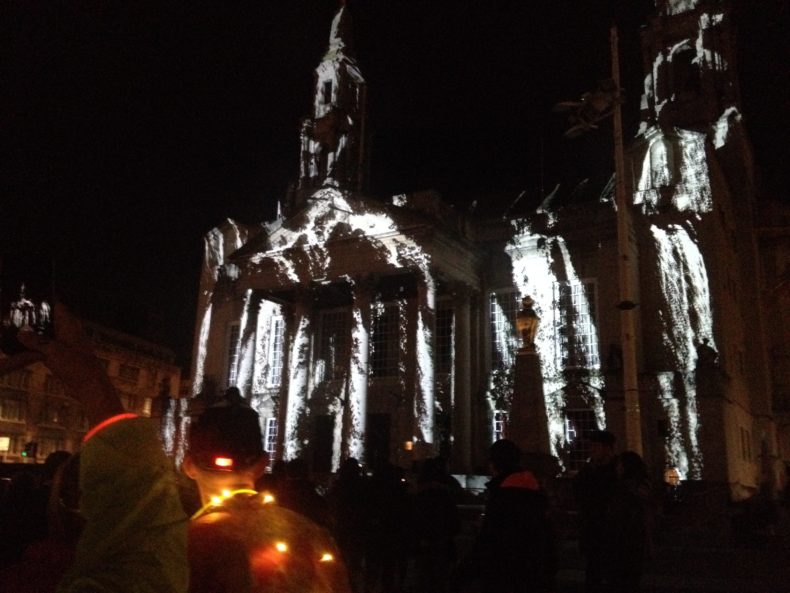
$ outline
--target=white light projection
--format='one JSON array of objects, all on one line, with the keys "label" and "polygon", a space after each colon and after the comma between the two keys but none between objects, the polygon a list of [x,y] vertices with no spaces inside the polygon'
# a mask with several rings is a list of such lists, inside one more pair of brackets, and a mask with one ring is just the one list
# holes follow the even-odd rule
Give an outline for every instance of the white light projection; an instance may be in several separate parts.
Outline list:
[{"label": "white light projection", "polygon": [[[284,311],[282,306],[272,301],[263,299],[260,303],[257,319],[256,341],[252,388],[252,394],[264,394],[268,389],[280,385],[280,377],[273,374],[276,370],[272,368],[275,356],[274,350],[277,346],[276,342],[278,338],[275,333],[282,330],[281,326],[271,323],[272,319],[282,320],[284,316]],[[278,344],[281,349],[286,345]],[[283,352],[279,352],[280,360]]]},{"label": "white light projection", "polygon": [[722,114],[712,126],[711,131],[713,138],[714,147],[718,150],[726,145],[733,127],[741,122],[742,117],[736,106],[730,106],[724,110]]},{"label": "white light projection", "polygon": [[661,3],[665,6],[665,13],[669,15],[674,15],[693,10],[700,4],[700,0],[667,0]]},{"label": "white light projection", "polygon": [[195,362],[195,377],[192,388],[192,395],[197,396],[203,391],[205,376],[205,362],[210,332],[212,312],[212,303],[215,287],[221,272],[225,273],[229,278],[234,279],[238,277],[238,269],[234,266],[225,264],[226,256],[240,248],[247,240],[247,231],[232,220],[227,218],[226,223],[229,228],[225,232],[219,228],[212,229],[206,236],[204,242],[204,259],[201,277],[201,293],[198,305],[204,307],[198,338],[197,352]]},{"label": "white light projection", "polygon": [[367,412],[367,403],[369,343],[368,329],[370,312],[364,313],[362,308],[370,306],[369,299],[362,296],[355,289],[352,313],[351,348],[348,409],[350,425],[350,431],[347,439],[349,456],[359,459],[364,459],[364,441]]},{"label": "white light projection", "polygon": [[660,402],[668,418],[668,433],[665,439],[665,457],[667,466],[677,468],[681,480],[687,479],[689,471],[689,460],[682,436],[683,430],[681,406],[679,401],[675,395],[674,382],[674,373],[670,372],[657,373],[657,378]]},{"label": "white light projection", "polygon": [[255,338],[257,325],[253,326],[254,318],[251,319],[251,308],[255,306],[252,289],[248,289],[245,294],[243,310],[239,328],[240,328],[238,342],[236,346],[236,350],[239,354],[237,358],[236,386],[244,394],[247,386],[251,385],[255,359],[255,350],[256,342]]},{"label": "white light projection", "polygon": [[[432,445],[434,441],[434,364],[431,345],[432,320],[435,316],[435,288],[430,266],[430,256],[417,240],[405,234],[384,205],[354,200],[336,188],[326,187],[314,193],[298,227],[293,229],[283,226],[270,235],[271,249],[252,256],[243,273],[255,276],[263,262],[275,263],[274,272],[285,285],[307,285],[317,278],[326,278],[330,269],[332,240],[353,236],[358,240],[367,242],[392,269],[416,271],[425,290],[418,311],[416,350],[417,354],[417,381],[415,399],[415,442]],[[304,318],[297,329],[291,359],[292,363],[285,433],[285,458],[297,457],[304,443],[298,443],[298,428],[307,409],[305,401],[308,397],[309,358],[308,353],[310,330],[308,322]],[[350,392],[350,409],[364,410],[364,390],[353,388]],[[348,434],[365,434],[361,418],[355,415]],[[359,339],[352,344],[352,360],[358,359]]]},{"label": "white light projection", "polygon": [[[556,334],[560,330],[554,294],[555,283],[561,280],[576,283],[580,282],[564,240],[561,236],[551,237],[533,233],[526,226],[508,249],[511,258],[513,283],[522,295],[530,295],[536,302],[536,309],[542,317],[535,343],[540,354],[549,437],[552,454],[558,456],[566,444],[564,409],[566,405],[563,389],[567,383],[559,357],[555,356]],[[587,392],[590,400],[586,402],[595,413],[599,428],[606,428],[605,411],[600,391],[603,387],[603,380],[598,372],[599,365],[597,361],[583,360],[582,367],[575,372],[587,372],[584,381],[593,388]],[[577,306],[576,317],[583,315],[595,317],[587,298],[583,295]],[[554,271],[557,267],[563,269],[566,277],[559,279]],[[593,325],[593,340],[598,341],[597,328]],[[553,251],[560,254],[560,262],[554,260]],[[506,359],[512,360],[512,354],[508,354]],[[586,356],[581,349],[581,356]]]},{"label": "white light projection", "polygon": [[699,214],[710,212],[713,206],[705,146],[706,134],[676,128],[673,136],[667,136],[658,126],[647,128],[643,135],[647,143],[633,204],[642,205],[643,214],[652,214],[662,209],[660,188],[669,188],[671,193],[670,205],[679,212],[687,211]]},{"label": "white light projection", "polygon": [[[711,347],[715,349],[710,294],[706,267],[701,251],[687,229],[680,225],[674,224],[663,229],[651,224],[650,230],[656,242],[658,259],[659,280],[665,304],[659,311],[663,327],[662,336],[665,348],[673,356],[673,365],[682,376],[690,445],[690,452],[672,451],[672,458],[678,458],[686,454],[690,460],[688,469],[690,479],[700,479],[702,470],[702,454],[698,442],[699,419],[697,414],[696,387],[693,374],[697,360],[697,345],[704,339],[709,339]],[[663,400],[668,399],[665,393]]]},{"label": "white light projection", "polygon": [[[706,265],[696,239],[696,228],[714,208],[706,147],[708,140],[716,151],[724,147],[742,118],[738,109],[730,104],[710,127],[707,134],[676,128],[665,132],[655,125],[642,121],[639,134],[648,141],[633,203],[642,205],[642,213],[652,219],[650,229],[658,257],[655,263],[661,290],[660,313],[664,348],[671,354],[673,373],[658,373],[660,400],[669,419],[669,434],[666,441],[668,463],[677,467],[685,478],[698,479],[702,477],[703,461],[698,439],[699,428],[694,371],[697,359],[696,345],[706,338],[715,349],[710,295]],[[690,63],[698,68],[701,76],[707,71],[725,71],[730,67],[719,53],[710,48],[710,30],[722,25],[725,17],[723,13],[700,13],[697,25],[697,34],[658,52],[654,60],[652,73],[646,77],[642,105],[646,108],[651,97],[656,99],[655,118],[659,116],[668,99],[659,102],[658,81],[667,81],[669,64],[682,50],[693,49],[695,55]],[[700,2],[674,1],[665,4],[665,14],[674,15],[696,8]],[[686,220],[682,224],[659,222],[663,213],[686,213]]]},{"label": "white light projection", "polygon": [[309,315],[302,313],[297,320],[292,342],[290,359],[291,363],[286,410],[286,417],[284,439],[284,451],[285,459],[293,459],[301,456],[305,443],[300,439],[298,421],[306,414],[307,410],[309,367],[309,356],[311,340],[311,331]]}]

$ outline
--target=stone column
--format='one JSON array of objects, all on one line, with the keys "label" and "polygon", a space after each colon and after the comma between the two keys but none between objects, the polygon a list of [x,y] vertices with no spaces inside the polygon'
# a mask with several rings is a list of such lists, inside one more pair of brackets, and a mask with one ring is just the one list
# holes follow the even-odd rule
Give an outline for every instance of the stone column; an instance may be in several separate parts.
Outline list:
[{"label": "stone column", "polygon": [[435,422],[435,384],[434,361],[434,340],[436,301],[434,281],[426,271],[426,276],[418,284],[416,308],[415,365],[414,430],[414,458],[419,460],[436,455],[434,434]]},{"label": "stone column", "polygon": [[471,355],[470,324],[470,292],[468,286],[460,285],[454,292],[454,395],[454,406],[452,423],[453,431],[453,450],[454,464],[463,471],[468,472],[472,469],[471,442],[472,438],[471,429]]},{"label": "stone column", "polygon": [[257,323],[261,299],[254,293],[252,289],[248,289],[245,294],[244,307],[240,322],[238,355],[237,362],[236,385],[245,399],[249,401],[251,397],[251,389],[253,373],[255,352]]},{"label": "stone column", "polygon": [[543,380],[539,356],[537,352],[521,350],[516,356],[514,378],[514,391],[510,414],[509,436],[524,452],[551,454],[549,434],[543,387]]},{"label": "stone column", "polygon": [[353,296],[348,399],[348,412],[345,416],[348,424],[344,429],[345,447],[349,456],[364,460],[367,411],[367,406],[369,371],[369,344],[371,312],[371,288],[370,283],[366,278],[355,281],[352,290]]},{"label": "stone column", "polygon": [[301,294],[297,297],[293,310],[289,362],[289,378],[287,388],[287,395],[284,407],[285,411],[285,418],[283,434],[283,457],[287,460],[299,457],[303,449],[302,420],[307,412],[308,382],[310,373],[312,328],[310,323],[309,306],[306,294]]}]

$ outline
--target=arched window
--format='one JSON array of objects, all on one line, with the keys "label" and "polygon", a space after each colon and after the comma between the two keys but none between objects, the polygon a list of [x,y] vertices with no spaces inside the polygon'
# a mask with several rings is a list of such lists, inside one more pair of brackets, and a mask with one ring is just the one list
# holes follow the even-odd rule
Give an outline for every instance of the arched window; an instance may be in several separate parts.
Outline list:
[{"label": "arched window", "polygon": [[671,88],[673,101],[682,102],[694,99],[699,96],[701,89],[701,84],[699,63],[694,63],[697,56],[695,49],[685,44],[675,50],[671,57]]}]

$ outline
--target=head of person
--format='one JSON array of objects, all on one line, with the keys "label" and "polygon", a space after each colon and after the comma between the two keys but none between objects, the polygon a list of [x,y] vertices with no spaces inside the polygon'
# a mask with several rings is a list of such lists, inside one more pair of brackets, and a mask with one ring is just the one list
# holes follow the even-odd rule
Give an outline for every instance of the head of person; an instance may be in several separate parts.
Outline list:
[{"label": "head of person", "polygon": [[625,451],[619,455],[617,467],[618,475],[624,479],[641,480],[647,479],[648,475],[647,468],[641,456],[633,451]]},{"label": "head of person", "polygon": [[501,439],[492,444],[489,450],[489,457],[490,465],[494,475],[512,473],[520,468],[521,458],[521,452],[518,446],[512,441],[505,439]]},{"label": "head of person", "polygon": [[616,438],[614,434],[606,430],[595,430],[590,433],[588,437],[590,448],[590,460],[593,464],[602,465],[610,462],[614,456],[614,447],[616,442]]},{"label": "head of person", "polygon": [[187,450],[183,465],[184,472],[196,482],[204,503],[228,490],[253,489],[256,481],[266,469],[268,458],[262,447],[262,437],[258,414],[250,408],[235,402],[226,402],[210,407],[191,422],[188,435]]}]

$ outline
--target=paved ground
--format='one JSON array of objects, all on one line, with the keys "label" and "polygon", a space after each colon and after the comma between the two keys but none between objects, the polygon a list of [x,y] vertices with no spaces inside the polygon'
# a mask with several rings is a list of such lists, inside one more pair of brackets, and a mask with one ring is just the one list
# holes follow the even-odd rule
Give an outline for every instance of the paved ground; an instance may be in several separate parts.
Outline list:
[{"label": "paved ground", "polygon": [[[684,529],[682,525],[667,524],[662,528],[653,559],[647,564],[641,593],[790,593],[790,521],[785,513],[776,525],[763,529],[739,542],[735,540],[731,529]],[[583,566],[575,540],[564,540],[560,552],[561,562],[558,577],[558,589],[560,593],[581,593],[583,589]]]}]

